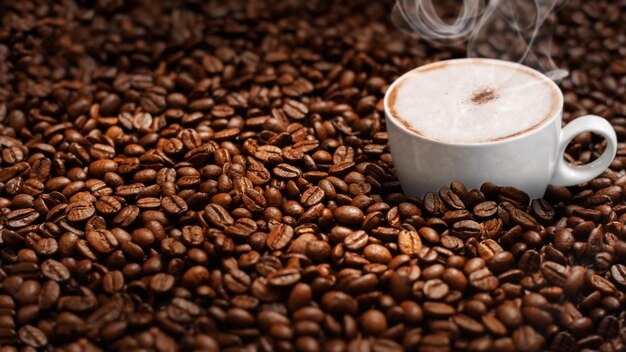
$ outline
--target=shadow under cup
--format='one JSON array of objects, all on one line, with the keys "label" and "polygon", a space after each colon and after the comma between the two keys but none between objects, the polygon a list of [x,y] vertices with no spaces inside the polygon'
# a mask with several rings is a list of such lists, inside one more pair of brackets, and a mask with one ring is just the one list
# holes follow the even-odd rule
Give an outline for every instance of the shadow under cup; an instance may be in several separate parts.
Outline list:
[{"label": "shadow under cup", "polygon": [[[394,82],[388,89],[384,101],[387,129],[395,170],[405,193],[411,196],[422,197],[428,192],[435,192],[452,181],[461,181],[468,189],[477,188],[485,182],[489,181],[502,186],[512,186],[525,191],[533,198],[541,197],[553,179],[564,150],[561,129],[563,98],[562,92],[554,82],[542,74],[525,66],[505,61],[486,59],[459,59],[435,63],[423,66],[407,73]],[[469,143],[440,140],[425,136],[399,116],[395,116],[389,104],[395,102],[392,96],[396,93],[398,84],[415,72],[435,70],[445,70],[448,66],[457,64],[470,65],[503,65],[526,72],[530,72],[542,82],[549,85],[554,95],[547,98],[552,100],[555,107],[548,116],[530,128],[500,139]],[[442,124],[441,128],[447,128]]]}]

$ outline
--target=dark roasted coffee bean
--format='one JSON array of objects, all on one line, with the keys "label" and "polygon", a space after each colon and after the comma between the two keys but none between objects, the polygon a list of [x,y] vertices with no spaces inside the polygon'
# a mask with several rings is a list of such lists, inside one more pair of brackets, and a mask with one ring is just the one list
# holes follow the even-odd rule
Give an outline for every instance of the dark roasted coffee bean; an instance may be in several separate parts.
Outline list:
[{"label": "dark roasted coffee bean", "polygon": [[499,283],[497,278],[486,268],[485,268],[472,272],[469,276],[469,281],[472,286],[478,290],[483,291],[491,291],[498,287]]},{"label": "dark roasted coffee bean", "polygon": [[449,291],[448,285],[442,281],[438,279],[434,279],[426,282],[423,289],[426,297],[432,300],[439,300],[445,297]]},{"label": "dark roasted coffee bean", "polygon": [[401,230],[398,234],[398,248],[402,254],[406,254],[410,256],[414,256],[421,252],[422,246],[422,242],[418,233],[414,231],[408,230]]},{"label": "dark roasted coffee bean", "polygon": [[300,200],[302,204],[308,207],[312,206],[319,203],[324,199],[325,195],[324,191],[320,188],[316,186],[313,186],[306,190],[302,195],[301,200]]},{"label": "dark roasted coffee bean", "polygon": [[111,294],[121,291],[124,285],[124,277],[121,271],[117,270],[108,272],[104,275],[102,281],[103,289],[106,293]]},{"label": "dark roasted coffee bean", "polygon": [[383,313],[377,310],[367,310],[362,316],[361,319],[361,325],[363,330],[365,334],[370,335],[377,336],[386,331],[388,326],[386,317]]},{"label": "dark roasted coffee bean", "polygon": [[86,220],[95,214],[95,210],[94,206],[90,203],[86,202],[78,202],[69,204],[65,210],[66,215],[69,220],[75,222],[85,221]]},{"label": "dark roasted coffee bean", "polygon": [[271,285],[280,287],[287,286],[291,286],[295,284],[299,281],[301,276],[299,271],[296,269],[286,268],[282,269],[272,272],[268,277],[268,283]]},{"label": "dark roasted coffee bean", "polygon": [[477,216],[483,218],[487,218],[492,216],[496,214],[497,212],[497,205],[495,202],[491,201],[486,201],[476,205],[473,209],[473,213]]},{"label": "dark roasted coffee bean", "polygon": [[24,209],[20,209],[9,212],[6,216],[6,223],[8,227],[15,228],[21,228],[29,225],[39,218],[40,214],[35,211],[34,209],[30,208],[26,208]]},{"label": "dark roasted coffee bean", "polygon": [[565,284],[568,279],[569,274],[567,268],[559,264],[554,262],[549,261],[544,263],[541,267],[541,272],[546,279],[557,285],[561,286],[565,285]]},{"label": "dark roasted coffee bean", "polygon": [[294,235],[294,231],[292,227],[283,223],[279,223],[274,225],[270,232],[267,240],[267,244],[270,249],[275,250],[279,250],[283,248],[288,245]]},{"label": "dark roasted coffee bean", "polygon": [[117,247],[119,243],[117,238],[109,231],[105,230],[99,230],[95,231],[91,231],[87,232],[85,237],[88,243],[92,249],[99,253],[108,254],[114,251]]},{"label": "dark roasted coffee bean", "polygon": [[523,326],[513,331],[513,340],[518,351],[540,351],[543,346],[545,341],[543,336],[536,332],[532,327],[528,326]]},{"label": "dark roasted coffee bean", "polygon": [[59,282],[65,281],[70,279],[70,272],[66,266],[62,263],[52,259],[49,259],[41,264],[41,273],[46,277],[52,280]]},{"label": "dark roasted coffee bean", "polygon": [[368,244],[363,250],[364,258],[373,263],[377,263],[386,264],[393,258],[389,250],[385,247],[381,245],[377,244]]},{"label": "dark roasted coffee bean", "polygon": [[45,334],[39,329],[31,325],[26,325],[20,329],[18,333],[20,341],[24,344],[31,347],[36,348],[43,348],[48,344],[48,340]]},{"label": "dark roasted coffee bean", "polygon": [[276,166],[273,170],[274,174],[278,177],[285,179],[294,179],[301,176],[301,171],[297,167],[287,164],[283,163]]},{"label": "dark roasted coffee bean", "polygon": [[426,211],[430,214],[434,216],[441,216],[446,211],[446,207],[441,199],[438,194],[432,193],[426,193],[424,200],[424,206]]},{"label": "dark roasted coffee bean", "polygon": [[555,214],[554,210],[551,206],[546,200],[542,199],[534,199],[531,204],[531,208],[534,214],[538,219],[544,223],[548,223],[554,218]]},{"label": "dark roasted coffee bean", "polygon": [[425,314],[434,318],[447,318],[455,314],[455,308],[445,303],[431,302],[425,302],[423,306]]},{"label": "dark roasted coffee bean", "polygon": [[447,209],[454,210],[460,210],[465,208],[465,206],[457,194],[454,193],[449,187],[444,187],[439,190],[439,195],[445,204]]},{"label": "dark roasted coffee bean", "polygon": [[187,203],[181,197],[174,195],[169,196],[161,198],[161,205],[164,211],[168,214],[172,215],[176,215],[180,214],[184,212],[188,209]]},{"label": "dark roasted coffee bean", "polygon": [[452,227],[451,234],[460,238],[464,240],[471,238],[476,238],[480,236],[482,229],[480,224],[472,220],[463,220],[455,223]]},{"label": "dark roasted coffee bean", "polygon": [[219,228],[223,228],[234,224],[234,220],[223,207],[217,204],[208,204],[204,209],[204,214],[209,222],[213,225]]},{"label": "dark roasted coffee bean", "polygon": [[353,206],[349,206],[341,206],[334,210],[334,215],[335,219],[339,224],[347,226],[355,226],[360,224],[363,219],[364,215],[362,211],[358,208]]},{"label": "dark roasted coffee bean", "polygon": [[622,264],[616,264],[611,267],[610,271],[611,277],[615,283],[616,283],[621,287],[626,287],[626,267]]}]

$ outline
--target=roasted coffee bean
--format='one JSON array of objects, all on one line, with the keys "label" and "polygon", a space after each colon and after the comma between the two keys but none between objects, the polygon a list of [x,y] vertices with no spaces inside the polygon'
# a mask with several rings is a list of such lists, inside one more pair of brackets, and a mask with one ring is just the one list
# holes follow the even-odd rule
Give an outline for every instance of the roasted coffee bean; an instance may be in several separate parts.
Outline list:
[{"label": "roasted coffee bean", "polygon": [[59,282],[70,280],[71,274],[67,267],[62,263],[52,259],[49,259],[41,264],[41,273],[46,277],[52,280]]},{"label": "roasted coffee bean", "polygon": [[234,224],[234,220],[227,211],[221,206],[217,204],[208,204],[204,209],[204,214],[209,222],[213,225],[219,228],[223,228]]},{"label": "roasted coffee bean", "polygon": [[361,320],[361,324],[363,331],[367,334],[376,336],[386,331],[388,326],[386,317],[383,313],[377,310],[368,310],[362,315]]},{"label": "roasted coffee bean", "polygon": [[426,297],[433,300],[439,300],[445,297],[449,291],[448,285],[442,281],[438,279],[433,279],[426,282],[423,289]]},{"label": "roasted coffee bean", "polygon": [[483,291],[491,291],[497,288],[499,284],[498,279],[486,268],[485,268],[472,272],[469,276],[469,281],[472,286],[478,290]]},{"label": "roasted coffee bean", "polygon": [[170,290],[174,287],[175,282],[175,278],[171,275],[162,273],[158,273],[151,278],[150,283],[150,288],[154,291],[159,293],[166,292]]},{"label": "roasted coffee bean", "polygon": [[349,206],[341,206],[334,210],[334,215],[335,219],[339,224],[347,226],[355,226],[360,224],[363,219],[364,215],[362,211],[358,208],[354,206]]},{"label": "roasted coffee bean", "polygon": [[95,231],[88,231],[85,237],[90,247],[99,253],[108,254],[114,251],[118,247],[119,243],[117,238],[110,231],[104,230],[99,230]]},{"label": "roasted coffee bean", "polygon": [[543,346],[545,341],[543,336],[536,332],[532,327],[528,326],[523,326],[513,331],[513,340],[518,351],[540,351]]},{"label": "roasted coffee bean", "polygon": [[282,223],[274,225],[270,232],[267,240],[267,244],[270,249],[275,250],[279,250],[283,248],[288,245],[294,235],[294,231],[292,227]]},{"label": "roasted coffee bean", "polygon": [[174,195],[170,195],[172,196],[167,196],[161,199],[161,206],[166,213],[172,215],[176,215],[180,214],[184,212],[188,209],[187,203],[181,197]]},{"label": "roasted coffee bean", "polygon": [[473,213],[477,216],[483,218],[487,218],[492,216],[496,214],[497,212],[497,203],[496,203],[492,201],[486,201],[476,205],[473,209]]},{"label": "roasted coffee bean", "polygon": [[291,286],[297,283],[300,279],[301,275],[297,269],[286,268],[282,269],[272,272],[268,277],[268,283],[271,285],[280,287],[287,286]]},{"label": "roasted coffee bean", "polygon": [[462,314],[456,314],[452,319],[461,329],[473,334],[480,334],[484,333],[485,329],[483,325],[479,322],[466,315]]},{"label": "roasted coffee bean", "polygon": [[542,199],[536,199],[532,201],[531,206],[534,215],[541,221],[545,223],[550,222],[554,218],[555,214],[554,210],[551,206],[546,200]]},{"label": "roasted coffee bean", "polygon": [[454,210],[460,210],[465,208],[465,206],[457,194],[454,193],[449,187],[444,187],[439,190],[439,195],[443,201],[446,205],[447,209]]},{"label": "roasted coffee bean", "polygon": [[301,170],[294,166],[284,163],[276,166],[273,170],[274,174],[278,177],[285,179],[293,179],[301,176]]},{"label": "roasted coffee bean", "polygon": [[614,281],[616,283],[621,287],[626,287],[626,266],[625,266],[621,264],[616,264],[611,267],[610,271],[611,277]]},{"label": "roasted coffee bean", "polygon": [[562,286],[567,282],[569,274],[567,268],[560,264],[553,262],[549,261],[544,263],[541,267],[541,272],[546,279],[557,285]]},{"label": "roasted coffee bean", "polygon": [[400,252],[406,254],[410,256],[415,256],[421,251],[422,247],[422,242],[417,232],[409,230],[401,230],[398,234],[398,248]]},{"label": "roasted coffee bean", "polygon": [[480,236],[482,229],[480,224],[472,220],[464,220],[456,222],[453,226],[451,230],[451,234],[460,238],[466,240],[470,238],[476,238]]},{"label": "roasted coffee bean", "polygon": [[43,348],[48,344],[48,340],[45,334],[39,329],[31,325],[26,325],[20,329],[18,333],[20,341],[24,344],[33,348]]},{"label": "roasted coffee bean", "polygon": [[373,263],[387,264],[392,258],[391,252],[385,247],[381,245],[377,244],[368,244],[363,250],[364,258]]},{"label": "roasted coffee bean", "polygon": [[66,215],[69,220],[75,222],[85,221],[86,220],[95,214],[95,210],[94,206],[90,203],[86,202],[78,202],[69,204],[65,210]]},{"label": "roasted coffee bean", "polygon": [[313,186],[308,189],[303,193],[301,198],[300,200],[302,204],[308,207],[312,206],[319,203],[324,199],[325,195],[324,191],[320,188],[316,186]]},{"label": "roasted coffee bean", "polygon": [[15,228],[21,228],[29,225],[39,218],[40,214],[31,208],[27,208],[23,209],[20,209],[9,212],[6,215],[6,223],[8,227]]},{"label": "roasted coffee bean", "polygon": [[117,270],[106,273],[102,280],[103,289],[106,293],[111,294],[121,291],[124,285],[124,277],[121,271]]},{"label": "roasted coffee bean", "polygon": [[445,303],[431,302],[425,302],[423,306],[425,314],[434,318],[446,318],[451,316],[455,314],[455,308]]},{"label": "roasted coffee bean", "polygon": [[441,216],[446,211],[446,207],[441,199],[438,194],[432,193],[426,193],[424,200],[424,207],[428,213],[434,216]]}]

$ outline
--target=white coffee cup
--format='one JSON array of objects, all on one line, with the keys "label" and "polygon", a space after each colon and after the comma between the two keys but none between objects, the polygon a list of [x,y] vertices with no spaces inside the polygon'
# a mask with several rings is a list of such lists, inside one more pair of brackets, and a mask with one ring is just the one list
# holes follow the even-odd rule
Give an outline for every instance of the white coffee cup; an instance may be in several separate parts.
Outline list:
[{"label": "white coffee cup", "polygon": [[[617,136],[611,124],[603,118],[590,115],[576,118],[562,128],[563,95],[557,85],[546,76],[528,67],[510,62],[487,59],[456,59],[426,65],[409,72],[394,82],[387,91],[384,102],[388,135],[395,169],[405,193],[411,196],[421,197],[428,192],[435,192],[452,181],[460,181],[470,188],[479,188],[482,183],[489,181],[502,186],[512,186],[525,191],[533,198],[542,197],[549,183],[556,186],[571,186],[586,182],[598,176],[612,163],[617,151]],[[535,75],[555,92],[555,108],[533,128],[499,139],[472,143],[435,139],[421,133],[404,121],[390,107],[390,94],[406,76],[439,68],[444,64],[466,64],[503,65]],[[575,166],[565,160],[563,154],[569,142],[578,135],[588,131],[593,132],[605,138],[607,142],[606,149],[600,157],[587,165]],[[534,109],[530,106],[523,111]]]}]

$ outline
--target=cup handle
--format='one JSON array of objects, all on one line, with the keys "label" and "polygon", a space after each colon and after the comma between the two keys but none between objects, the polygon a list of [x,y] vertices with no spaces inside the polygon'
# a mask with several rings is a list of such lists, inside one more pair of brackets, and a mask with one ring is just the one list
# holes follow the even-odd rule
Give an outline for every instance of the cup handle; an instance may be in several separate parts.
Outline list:
[{"label": "cup handle", "polygon": [[[610,166],[616,154],[617,148],[617,137],[614,129],[606,119],[593,115],[587,115],[575,119],[569,123],[562,129],[560,139],[558,158],[555,172],[550,183],[555,186],[571,186],[586,182],[600,175],[604,170]],[[593,132],[600,135],[606,139],[607,143],[606,149],[600,157],[589,164],[577,166],[572,165],[562,157],[570,141],[578,135],[588,131]]]}]

